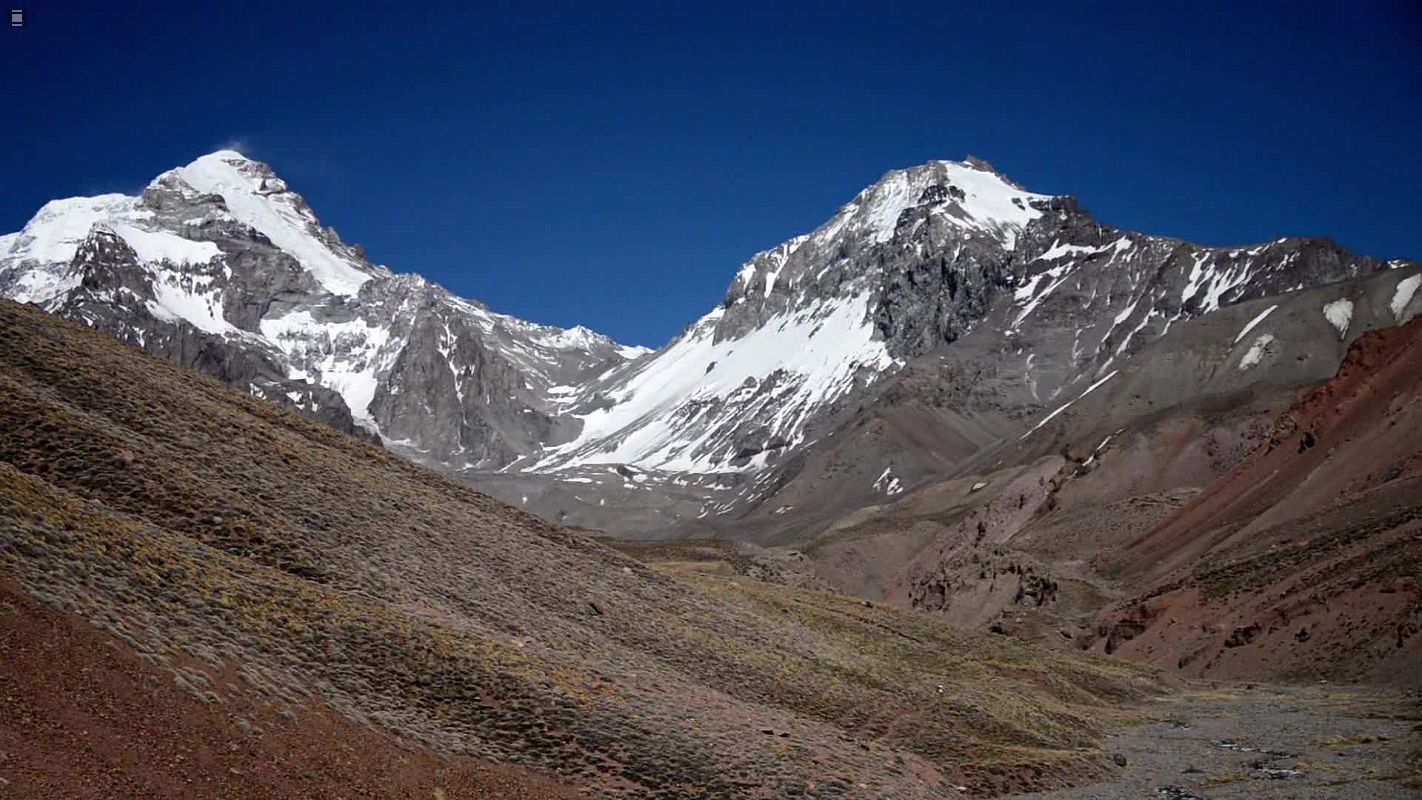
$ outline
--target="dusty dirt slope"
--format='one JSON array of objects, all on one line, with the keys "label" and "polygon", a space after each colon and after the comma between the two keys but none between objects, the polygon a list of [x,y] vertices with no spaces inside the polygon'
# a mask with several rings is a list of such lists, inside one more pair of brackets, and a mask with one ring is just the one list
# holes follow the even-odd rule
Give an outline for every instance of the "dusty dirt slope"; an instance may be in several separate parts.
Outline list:
[{"label": "dusty dirt slope", "polygon": [[1335,378],[1308,392],[1277,421],[1256,453],[1173,516],[1124,550],[1121,561],[1132,591],[1099,622],[1097,647],[1194,675],[1216,677],[1345,678],[1422,686],[1422,455],[1422,318],[1406,325],[1365,334],[1354,343]]},{"label": "dusty dirt slope", "polygon": [[[75,614],[108,632],[198,700],[222,710],[249,692],[278,713],[320,706],[433,751],[521,765],[600,795],[652,798],[829,797],[954,798],[962,785],[976,792],[1048,787],[1091,778],[1110,766],[1098,748],[1105,727],[1136,699],[1160,690],[1150,673],[1114,660],[1051,652],[953,628],[937,618],[836,596],[714,576],[675,580],[564,528],[550,525],[374,447],[35,309],[0,301],[0,573],[46,606]],[[22,748],[60,748],[70,730],[51,726]]]}]

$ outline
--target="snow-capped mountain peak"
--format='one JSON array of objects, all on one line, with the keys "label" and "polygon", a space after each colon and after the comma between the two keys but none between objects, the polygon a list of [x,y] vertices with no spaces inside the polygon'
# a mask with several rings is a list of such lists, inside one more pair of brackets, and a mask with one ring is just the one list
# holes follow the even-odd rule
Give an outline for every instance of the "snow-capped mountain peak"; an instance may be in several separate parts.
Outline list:
[{"label": "snow-capped mountain peak", "polygon": [[[225,149],[158,176],[138,197],[107,195],[47,203],[21,231],[0,237],[0,294],[34,303],[349,431],[376,433],[396,452],[478,480],[480,486],[537,512],[594,525],[642,491],[667,493],[638,524],[651,531],[680,520],[754,507],[821,454],[890,441],[865,425],[884,405],[909,407],[890,439],[930,448],[935,466],[995,441],[1032,441],[1076,409],[1125,384],[1133,354],[1203,316],[1228,312],[1228,306],[1404,266],[1355,256],[1323,240],[1284,239],[1246,248],[1213,248],[1117,230],[1095,221],[1069,197],[1031,193],[978,160],[934,161],[887,173],[814,229],[756,254],[735,272],[723,300],[660,350],[626,347],[579,325],[565,330],[500,314],[412,274],[393,274],[341,240],[269,166]],[[1206,359],[1202,375],[1267,376],[1282,336],[1275,328],[1286,304],[1218,333],[1229,371]],[[924,476],[911,455],[878,461],[862,482],[842,463],[818,462],[830,485],[882,495],[910,489]],[[1378,315],[1351,295],[1319,308],[1333,346]],[[1395,286],[1386,317],[1400,319],[1417,304],[1415,274]]]},{"label": "snow-capped mountain peak", "polygon": [[164,173],[153,184],[160,186],[177,181],[204,195],[218,195],[223,199],[226,211],[233,219],[261,233],[277,247],[293,257],[331,294],[351,297],[378,272],[356,254],[331,231],[325,229],[300,195],[290,191],[285,182],[265,164],[252,160],[233,150],[220,150],[198,158],[186,166]]},{"label": "snow-capped mountain peak", "polygon": [[[1031,204],[1049,197],[1022,190],[980,162],[934,161],[914,168],[891,171],[839,212],[848,227],[860,227],[875,243],[885,243],[894,238],[906,210],[925,206],[946,222],[993,236],[1009,249],[1014,245],[1016,232],[1043,213]],[[838,218],[816,232],[821,236],[838,233]]]},{"label": "snow-capped mountain peak", "polygon": [[920,255],[924,246],[945,247],[950,241],[993,250],[1004,261],[1022,229],[1045,213],[1038,205],[1051,197],[1024,191],[977,160],[939,161],[887,173],[814,231],[757,254],[738,270],[723,302],[664,349],[618,375],[619,380],[571,411],[582,424],[578,436],[547,451],[533,469],[564,469],[592,464],[634,464],[643,468],[687,472],[735,472],[762,467],[807,441],[809,427],[851,391],[863,388],[896,369],[913,346],[896,340],[892,308],[895,263],[905,247]]},{"label": "snow-capped mountain peak", "polygon": [[344,429],[376,432],[407,453],[445,467],[499,466],[540,446],[556,425],[551,415],[569,399],[549,392],[600,374],[646,354],[581,327],[569,330],[527,322],[457,297],[415,275],[396,275],[369,262],[360,248],[344,243],[268,165],[224,149],[157,176],[137,197],[117,194],[48,202],[21,231],[0,237],[0,294],[80,320],[137,345],[206,371],[257,395],[293,406]]}]

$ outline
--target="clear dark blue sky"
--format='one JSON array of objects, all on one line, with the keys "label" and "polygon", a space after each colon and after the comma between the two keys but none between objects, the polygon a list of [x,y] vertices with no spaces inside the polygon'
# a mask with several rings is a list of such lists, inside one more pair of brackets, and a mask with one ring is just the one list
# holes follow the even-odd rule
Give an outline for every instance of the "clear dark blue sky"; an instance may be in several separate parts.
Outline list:
[{"label": "clear dark blue sky", "polygon": [[415,271],[504,312],[564,326],[581,323],[630,343],[658,345],[717,301],[740,263],[752,253],[812,228],[888,169],[975,153],[1034,191],[1074,194],[1104,222],[1214,244],[1235,244],[1291,234],[1325,234],[1369,255],[1422,257],[1422,25],[1417,3],[1181,3],[1162,13],[1149,4],[995,3],[614,3],[381,3],[368,10],[314,3],[140,4],[14,0],[31,12],[29,28],[1,29],[0,230],[15,231],[50,197],[137,189],[159,172],[229,143],[275,166],[328,223],[397,271]]}]

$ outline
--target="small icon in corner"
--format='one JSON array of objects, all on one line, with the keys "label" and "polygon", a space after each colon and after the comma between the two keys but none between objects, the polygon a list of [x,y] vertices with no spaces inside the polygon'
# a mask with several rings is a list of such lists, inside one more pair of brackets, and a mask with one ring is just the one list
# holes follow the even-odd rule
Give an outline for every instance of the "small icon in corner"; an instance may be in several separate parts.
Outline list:
[{"label": "small icon in corner", "polygon": [[24,10],[14,9],[9,11],[9,25],[12,27],[24,27],[25,23],[25,14]]}]

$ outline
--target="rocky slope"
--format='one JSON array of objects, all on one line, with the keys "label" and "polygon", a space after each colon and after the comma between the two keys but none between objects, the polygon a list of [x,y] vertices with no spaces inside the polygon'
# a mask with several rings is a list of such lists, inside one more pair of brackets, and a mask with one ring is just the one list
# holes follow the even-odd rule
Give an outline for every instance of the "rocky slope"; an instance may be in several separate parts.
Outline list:
[{"label": "rocky slope", "polygon": [[[96,327],[345,429],[377,433],[396,451],[455,475],[543,517],[628,536],[730,535],[780,543],[827,524],[828,518],[947,476],[1046,453],[1053,431],[1085,435],[1073,419],[1111,397],[1114,422],[1251,386],[1301,386],[1331,375],[1348,341],[1366,329],[1407,319],[1419,309],[1415,263],[1358,257],[1323,239],[1282,239],[1250,247],[1214,248],[1118,230],[1096,221],[1070,197],[1032,194],[980,161],[936,162],[887,173],[815,230],[754,256],[735,276],[722,302],[653,355],[622,346],[584,330],[560,331],[499,315],[410,275],[393,275],[341,240],[266,166],[224,150],[159,177],[137,198],[109,196],[51,202],[20,233],[0,238],[0,292]],[[1038,453],[1017,452],[1025,433]]]},{"label": "rocky slope", "polygon": [[[935,798],[1069,783],[1113,769],[1097,748],[1104,721],[1119,718],[1119,707],[1160,688],[1140,669],[1111,660],[1036,649],[954,628],[934,617],[837,596],[710,576],[673,580],[568,529],[556,527],[354,438],[32,307],[0,300],[0,576],[48,608],[76,614],[116,638],[124,658],[153,667],[213,710],[263,710],[253,730],[331,709],[349,721],[385,731],[415,750],[520,764],[603,796],[654,798],[859,797]],[[39,727],[14,753],[62,751],[67,729]],[[26,699],[61,706],[62,698]]]},{"label": "rocky slope", "polygon": [[1158,527],[1123,549],[1118,557],[1131,589],[1100,621],[1098,646],[1195,675],[1229,677],[1352,678],[1422,685],[1422,432],[1422,321],[1364,335],[1353,344],[1336,378],[1308,392],[1269,428],[1258,451]]},{"label": "rocky slope", "polygon": [[[578,436],[513,465],[578,481],[573,490],[548,489],[505,475],[485,485],[513,501],[534,497],[527,507],[592,527],[652,535],[709,533],[788,543],[841,514],[1006,454],[1027,432],[1041,451],[1046,434],[1072,427],[1064,413],[1085,396],[1117,396],[1116,385],[1150,389],[1146,400],[1121,407],[1134,416],[1255,385],[1302,386],[1331,374],[1349,340],[1364,330],[1409,318],[1422,302],[1409,278],[1421,269],[1416,263],[1359,258],[1322,239],[1283,239],[1252,247],[1212,248],[1114,229],[1094,221],[1073,199],[1028,193],[978,160],[928,164],[886,174],[817,230],[756,256],[741,269],[721,304],[666,347],[585,390],[568,412],[583,422]],[[1284,349],[1310,354],[1298,361],[1278,355]],[[1288,315],[1288,339],[1276,329]]]},{"label": "rocky slope", "polygon": [[[1069,648],[1094,648],[1200,678],[1363,680],[1416,686],[1419,618],[1417,523],[1421,493],[1414,476],[1422,451],[1409,416],[1422,406],[1417,365],[1422,319],[1365,333],[1352,343],[1336,377],[1302,391],[1288,386],[1253,385],[1144,413],[1129,406],[1153,395],[1150,386],[1123,371],[1119,393],[1082,400],[1081,419],[1026,435],[993,466],[834,517],[824,530],[769,552],[800,557],[797,573],[781,580],[823,581],[839,590],[931,611],[957,624]],[[1358,309],[1377,306],[1390,316],[1397,285],[1412,277],[1382,274],[1357,285]],[[1274,332],[1281,342],[1309,342],[1293,311],[1281,305],[1264,333],[1257,324],[1240,341]],[[1337,286],[1299,294],[1303,323],[1321,303],[1336,303]],[[1316,351],[1285,345],[1271,355],[1297,365]],[[1259,302],[1238,308],[1239,319],[1257,319]],[[1182,369],[1166,350],[1152,359]]]},{"label": "rocky slope", "polygon": [[343,242],[268,165],[221,150],[159,176],[136,197],[109,195],[50,202],[21,231],[0,238],[0,294],[83,322],[124,340],[348,431],[377,435],[402,453],[452,469],[499,466],[559,435],[558,413],[569,384],[580,384],[643,353],[582,329],[565,330],[523,322],[457,297],[415,275],[398,275],[369,262],[360,248]]}]

